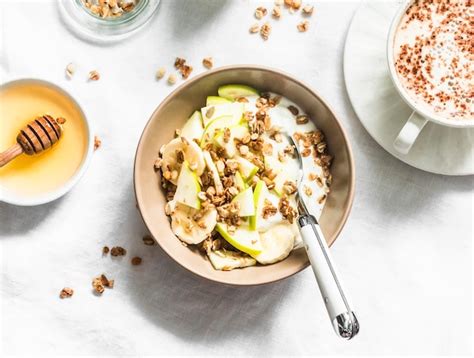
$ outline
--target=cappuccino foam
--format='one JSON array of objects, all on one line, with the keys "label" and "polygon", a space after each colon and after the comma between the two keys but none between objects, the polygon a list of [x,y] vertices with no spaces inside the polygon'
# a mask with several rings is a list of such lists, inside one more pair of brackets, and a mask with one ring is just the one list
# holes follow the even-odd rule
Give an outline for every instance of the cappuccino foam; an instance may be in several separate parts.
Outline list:
[{"label": "cappuccino foam", "polygon": [[394,59],[396,71],[403,86],[414,101],[421,107],[446,119],[470,120],[474,119],[474,85],[473,81],[474,69],[474,11],[473,0],[420,0],[414,2],[405,12],[396,30],[394,40]]}]

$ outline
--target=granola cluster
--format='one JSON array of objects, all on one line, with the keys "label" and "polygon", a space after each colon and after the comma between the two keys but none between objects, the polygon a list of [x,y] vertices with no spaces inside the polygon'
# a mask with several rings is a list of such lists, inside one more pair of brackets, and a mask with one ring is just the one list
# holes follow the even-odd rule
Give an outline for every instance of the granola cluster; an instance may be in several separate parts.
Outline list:
[{"label": "granola cluster", "polygon": [[125,15],[123,14],[129,13],[136,7],[140,0],[81,0],[84,7],[93,14],[102,18],[115,18]]},{"label": "granola cluster", "polygon": [[[314,6],[309,4],[303,5],[301,0],[275,0],[275,3],[271,11],[271,17],[275,20],[279,20],[282,18],[283,10],[281,9],[286,9],[291,15],[301,10],[302,17],[309,17],[313,14]],[[249,32],[252,34],[260,33],[263,40],[267,41],[271,33],[272,27],[269,21],[265,21],[261,26],[258,22],[254,24],[249,28]],[[257,20],[261,20],[265,18],[269,12],[266,7],[260,6],[255,9],[254,15]],[[296,25],[299,32],[306,32],[309,28],[309,20],[304,19]]]}]

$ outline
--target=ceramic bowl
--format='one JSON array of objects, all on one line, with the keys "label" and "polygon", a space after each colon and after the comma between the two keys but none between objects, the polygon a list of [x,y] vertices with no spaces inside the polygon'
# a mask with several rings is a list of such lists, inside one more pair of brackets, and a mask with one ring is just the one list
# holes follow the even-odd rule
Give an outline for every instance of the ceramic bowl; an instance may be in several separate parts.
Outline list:
[{"label": "ceramic bowl", "polygon": [[94,134],[91,121],[86,114],[83,106],[81,106],[74,95],[69,91],[58,85],[45,80],[32,78],[22,78],[18,79],[10,79],[1,85],[2,88],[18,84],[33,84],[42,86],[50,89],[59,95],[66,98],[70,101],[70,105],[75,107],[81,115],[86,132],[87,141],[83,155],[82,161],[74,174],[60,186],[54,190],[29,196],[31,195],[26,196],[18,194],[5,190],[0,190],[0,202],[5,202],[13,205],[24,206],[35,206],[47,203],[55,200],[61,197],[70,191],[80,180],[86,171],[91,161],[94,149]]},{"label": "ceramic bowl", "polygon": [[354,194],[354,166],[351,149],[345,132],[335,114],[318,94],[302,82],[278,70],[257,66],[240,65],[224,67],[206,72],[187,81],[167,97],[153,113],[144,130],[137,148],[134,171],[134,184],[137,203],[143,219],[151,234],[166,253],[179,264],[195,274],[216,282],[237,285],[254,285],[268,283],[286,278],[306,268],[309,262],[304,249],[294,250],[287,259],[273,265],[252,267],[230,271],[216,271],[205,256],[181,243],[171,230],[168,218],[164,212],[166,200],[160,185],[160,174],[155,172],[153,166],[161,146],[169,142],[174,136],[175,128],[181,128],[193,111],[205,106],[206,97],[217,93],[218,86],[235,83],[248,85],[260,90],[274,92],[282,95],[299,105],[325,134],[330,154],[334,156],[331,172],[333,176],[331,190],[320,219],[320,223],[329,245],[333,244],[345,224],[351,208]]}]

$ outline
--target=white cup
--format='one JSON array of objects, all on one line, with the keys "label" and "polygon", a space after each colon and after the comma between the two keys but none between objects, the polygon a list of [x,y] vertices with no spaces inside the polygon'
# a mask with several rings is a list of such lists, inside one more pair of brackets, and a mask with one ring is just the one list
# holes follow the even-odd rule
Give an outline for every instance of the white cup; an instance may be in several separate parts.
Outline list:
[{"label": "white cup", "polygon": [[91,123],[84,112],[83,108],[71,94],[63,88],[48,81],[30,78],[12,79],[13,76],[9,76],[4,73],[0,73],[0,77],[2,81],[1,87],[20,82],[35,82],[40,83],[52,88],[68,97],[81,111],[87,133],[86,132],[87,142],[87,146],[81,163],[79,167],[72,177],[55,190],[37,195],[31,196],[22,196],[4,189],[0,187],[0,202],[3,202],[15,205],[24,206],[33,206],[47,203],[57,199],[69,192],[72,188],[80,179],[85,172],[92,158],[94,147],[94,133],[91,126]]},{"label": "white cup", "polygon": [[394,54],[394,40],[398,26],[402,18],[409,6],[413,4],[414,0],[403,2],[393,19],[390,28],[387,40],[387,57],[390,76],[396,89],[405,102],[410,106],[413,111],[398,135],[393,144],[394,148],[401,154],[407,154],[418,137],[425,125],[430,121],[444,126],[460,128],[469,128],[474,127],[474,120],[464,120],[448,119],[427,110],[418,104],[410,95],[402,84],[399,78],[395,67]]}]

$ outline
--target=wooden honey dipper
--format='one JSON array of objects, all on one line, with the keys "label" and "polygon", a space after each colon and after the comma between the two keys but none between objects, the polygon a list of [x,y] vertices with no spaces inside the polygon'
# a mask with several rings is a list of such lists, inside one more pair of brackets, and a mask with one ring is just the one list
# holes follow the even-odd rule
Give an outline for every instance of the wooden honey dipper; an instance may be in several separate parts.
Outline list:
[{"label": "wooden honey dipper", "polygon": [[61,138],[62,132],[61,124],[65,123],[65,119],[61,118],[55,119],[49,115],[43,115],[28,124],[21,130],[17,137],[17,143],[5,151],[0,154],[0,167],[2,167],[18,156],[24,153],[28,155],[38,154],[51,147]]}]

